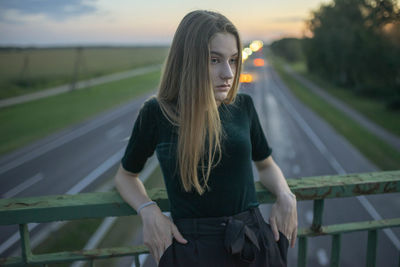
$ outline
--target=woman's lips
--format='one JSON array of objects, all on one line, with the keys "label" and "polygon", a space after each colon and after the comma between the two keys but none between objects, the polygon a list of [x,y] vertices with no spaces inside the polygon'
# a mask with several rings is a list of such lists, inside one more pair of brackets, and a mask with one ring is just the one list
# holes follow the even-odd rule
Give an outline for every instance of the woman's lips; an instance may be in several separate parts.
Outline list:
[{"label": "woman's lips", "polygon": [[228,91],[230,89],[230,85],[219,85],[221,86],[217,86],[216,89],[220,91]]}]

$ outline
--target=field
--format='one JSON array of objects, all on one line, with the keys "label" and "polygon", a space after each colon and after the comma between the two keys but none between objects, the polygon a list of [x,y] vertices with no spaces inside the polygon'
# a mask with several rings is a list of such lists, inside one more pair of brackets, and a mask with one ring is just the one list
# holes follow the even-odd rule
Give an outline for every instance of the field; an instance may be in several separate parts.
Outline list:
[{"label": "field", "polygon": [[41,90],[58,85],[69,83],[76,77],[77,80],[105,75],[111,73],[154,64],[162,64],[168,52],[168,47],[94,47],[84,48],[48,48],[38,49],[32,48],[24,49],[12,48],[8,49],[4,48],[0,49],[0,99],[16,96]]}]

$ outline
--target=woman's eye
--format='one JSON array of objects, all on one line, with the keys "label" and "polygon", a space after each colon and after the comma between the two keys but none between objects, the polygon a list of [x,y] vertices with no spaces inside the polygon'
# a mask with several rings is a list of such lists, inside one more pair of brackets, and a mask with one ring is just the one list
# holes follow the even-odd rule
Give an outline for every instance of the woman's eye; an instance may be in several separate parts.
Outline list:
[{"label": "woman's eye", "polygon": [[237,58],[234,58],[230,60],[231,65],[232,64],[236,64],[238,60]]},{"label": "woman's eye", "polygon": [[218,58],[211,58],[211,63],[218,63],[219,62]]}]

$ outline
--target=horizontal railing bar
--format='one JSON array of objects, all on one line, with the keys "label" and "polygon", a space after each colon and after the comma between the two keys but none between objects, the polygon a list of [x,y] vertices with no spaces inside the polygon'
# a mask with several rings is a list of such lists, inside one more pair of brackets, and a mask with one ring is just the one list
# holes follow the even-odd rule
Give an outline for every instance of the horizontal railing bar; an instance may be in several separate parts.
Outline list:
[{"label": "horizontal railing bar", "polygon": [[[107,192],[87,193],[75,195],[46,196],[26,198],[0,199],[0,225],[49,222],[67,220],[136,215],[136,213],[120,196],[117,191]],[[340,176],[328,176],[312,177],[297,179],[288,179],[288,184],[298,200],[308,200],[328,198],[348,197],[362,195],[400,192],[400,171],[391,171],[387,172],[380,172],[344,175]],[[169,203],[165,188],[154,188],[148,191],[149,197],[157,203],[163,211],[169,211]],[[255,183],[258,201],[261,203],[270,203],[274,201],[274,196],[262,186],[260,182]]]},{"label": "horizontal railing bar", "polygon": [[[118,192],[112,191],[110,192],[82,193],[75,195],[61,195],[26,198],[4,199],[0,200],[0,225],[5,225],[27,223],[36,223],[93,218],[101,218],[106,217],[138,215],[121,197]],[[152,200],[156,201],[162,210],[169,211],[169,205],[165,189],[155,188],[148,191],[148,195]]]},{"label": "horizontal railing bar", "polygon": [[[68,262],[80,260],[84,260],[101,259],[115,257],[130,256],[142,254],[148,254],[149,252],[146,246],[142,245],[137,246],[110,248],[65,252],[49,253],[37,255],[32,255],[29,260],[29,264],[57,263],[64,262]],[[298,230],[298,234],[299,240],[305,241],[301,244],[304,246],[299,252],[302,256],[306,256],[306,238],[321,235],[333,235],[366,230],[366,231],[400,226],[400,218],[391,219],[376,221],[368,221],[364,222],[340,224],[321,227],[322,232],[316,233],[304,228]],[[18,266],[18,263],[22,263],[22,258],[0,258],[0,266]],[[305,263],[305,258],[299,261]]]},{"label": "horizontal railing bar", "polygon": [[386,228],[399,227],[400,225],[400,218],[396,218],[392,219],[389,219],[370,221],[354,222],[350,223],[338,224],[323,226],[320,229],[322,230],[315,232],[308,228],[303,228],[298,230],[298,237],[306,236],[313,237],[311,236],[331,235],[347,233],[359,231],[377,230]]},{"label": "horizontal railing bar", "polygon": [[6,258],[0,258],[0,266],[23,266],[23,261],[22,257],[10,257]]},{"label": "horizontal railing bar", "polygon": [[[107,258],[129,256],[133,256],[137,254],[145,254],[149,253],[147,247],[143,245],[139,245],[137,246],[106,248],[77,251],[65,252],[47,253],[36,255],[32,255],[29,260],[28,264],[39,264],[60,263],[65,262],[80,261],[84,260],[88,261],[96,259],[102,259]],[[18,257],[11,257],[13,258],[0,259],[0,266],[14,266],[14,264],[22,263],[22,258]]]},{"label": "horizontal railing bar", "polygon": [[311,177],[296,179],[288,179],[287,181],[292,191],[296,194],[297,200],[310,200],[332,198],[336,198],[351,197],[361,195],[380,194],[400,192],[400,171],[388,171],[384,172],[376,172],[341,175],[325,176]]}]

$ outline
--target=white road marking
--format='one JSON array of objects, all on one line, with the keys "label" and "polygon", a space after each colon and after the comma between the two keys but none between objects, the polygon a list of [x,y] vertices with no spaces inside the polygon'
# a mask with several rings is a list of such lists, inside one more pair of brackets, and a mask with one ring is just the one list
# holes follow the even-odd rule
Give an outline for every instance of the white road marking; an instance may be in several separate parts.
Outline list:
[{"label": "white road marking", "polygon": [[127,137],[122,139],[121,142],[124,142],[129,141],[130,137],[130,136]]},{"label": "white road marking", "polygon": [[[320,152],[332,167],[338,174],[343,175],[347,173],[338,161],[337,161],[335,157],[327,148],[322,141],[307,123],[298,113],[290,102],[286,101],[282,107],[286,108],[288,112],[294,119],[300,127],[305,133],[314,145]],[[358,196],[356,197],[360,202],[361,204],[366,210],[374,220],[382,220],[382,216],[378,213],[371,203],[367,200],[365,196]],[[400,242],[398,238],[394,233],[392,229],[388,228],[383,229],[384,232],[391,241],[398,251],[400,251]],[[280,99],[286,99],[285,95],[281,91],[283,90],[275,90],[276,93],[280,95]],[[280,87],[279,83],[276,82],[276,86]]]},{"label": "white road marking", "polygon": [[75,130],[71,131],[64,135],[37,148],[32,151],[25,154],[12,161],[0,166],[0,174],[4,173],[27,162],[40,156],[58,147],[75,139],[108,123],[123,115],[132,111],[132,105],[125,105],[125,106],[105,115],[98,119],[96,119],[85,125]]},{"label": "white road marking", "polygon": [[65,193],[66,194],[76,194],[82,191],[89,185],[108,170],[121,160],[122,157],[125,150],[125,148],[122,148],[116,153],[104,162],[90,173],[78,183]]},{"label": "white road marking", "polygon": [[328,264],[329,262],[326,251],[323,249],[318,249],[317,252],[317,258],[320,265],[324,266]]},{"label": "white road marking", "polygon": [[[91,183],[103,174],[110,168],[116,164],[117,162],[121,160],[125,147],[116,153],[104,162],[98,167],[90,173],[87,176],[65,193],[66,194],[76,194],[80,192],[87,187]],[[20,236],[19,232],[16,232],[3,243],[0,246],[0,254],[2,253],[10,247],[20,240]],[[34,229],[40,224],[36,223],[29,223],[28,226],[29,231]]]},{"label": "white road marking", "polygon": [[[101,225],[97,230],[91,237],[86,245],[85,244],[84,250],[93,249],[97,247],[104,238],[105,236],[113,225],[118,217],[114,217],[110,218],[106,218]],[[158,164],[158,162],[154,156],[148,160],[148,162],[139,176],[140,180],[144,183],[150,176],[154,171]],[[69,267],[80,267],[85,265],[86,261],[78,261],[74,263]]]},{"label": "white road marking", "polygon": [[[20,238],[19,232],[16,232],[4,242],[0,245],[0,254],[2,253],[21,239]],[[30,223],[29,222],[28,227],[29,232],[33,229],[37,227],[38,223]]]},{"label": "white road marking", "polygon": [[[52,150],[83,135],[104,125],[111,121],[112,121],[121,116],[132,111],[132,105],[127,105],[124,106],[105,115],[100,118],[94,120],[82,127],[68,133],[31,151],[4,165],[0,166],[0,174],[4,173]],[[84,189],[84,184],[88,185],[89,179],[93,181],[98,177],[94,178],[96,173],[100,176],[109,169],[104,168],[103,164],[110,166],[111,161],[107,160],[90,174],[79,184],[70,189],[66,194],[80,193],[79,188]],[[19,241],[20,237],[19,232],[16,232],[0,245],[0,254],[2,253],[14,244]],[[116,162],[121,159],[125,148],[122,149],[110,158]],[[37,227],[38,223],[29,223],[28,226],[29,232]],[[117,153],[120,157],[116,157]],[[100,173],[102,169],[104,172]]]},{"label": "white road marking", "polygon": [[106,132],[105,134],[108,139],[113,139],[119,134],[123,131],[124,128],[123,128],[121,124],[117,125]]},{"label": "white road marking", "polygon": [[[102,224],[98,227],[96,231],[91,237],[88,242],[83,249],[83,250],[87,250],[95,248],[99,245],[103,238],[108,232],[112,225],[114,224],[118,217],[108,217],[103,220]],[[72,267],[78,267],[83,266],[88,262],[86,261],[75,261],[69,266]]]},{"label": "white road marking", "polygon": [[10,190],[4,194],[3,193],[3,198],[9,198],[13,197],[38,182],[44,178],[44,175],[41,173],[39,173],[37,174],[23,182],[17,186]]}]

